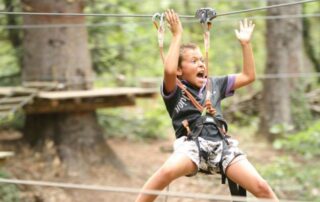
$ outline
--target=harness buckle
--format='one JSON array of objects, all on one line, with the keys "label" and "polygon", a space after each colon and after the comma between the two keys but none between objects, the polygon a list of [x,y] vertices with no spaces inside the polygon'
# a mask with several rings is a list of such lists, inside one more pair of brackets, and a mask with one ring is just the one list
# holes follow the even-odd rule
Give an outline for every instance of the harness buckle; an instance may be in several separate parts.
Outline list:
[{"label": "harness buckle", "polygon": [[187,121],[186,119],[182,121],[182,124],[187,131],[187,136],[189,139],[191,132],[191,130],[190,129],[188,119]]},{"label": "harness buckle", "polygon": [[214,117],[207,116],[205,120],[205,123],[211,123],[216,124],[214,119],[212,118]]}]

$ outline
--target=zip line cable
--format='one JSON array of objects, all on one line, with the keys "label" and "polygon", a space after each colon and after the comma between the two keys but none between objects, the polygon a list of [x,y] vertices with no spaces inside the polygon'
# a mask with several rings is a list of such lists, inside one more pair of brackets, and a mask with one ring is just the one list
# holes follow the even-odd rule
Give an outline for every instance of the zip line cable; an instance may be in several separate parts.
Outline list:
[{"label": "zip line cable", "polygon": [[318,1],[320,0],[305,0],[307,1],[302,1],[287,3],[279,4],[268,6],[258,8],[248,9],[237,11],[230,12],[219,14],[217,14],[217,17],[220,16],[232,15],[237,14],[249,12],[264,10],[274,8],[282,7],[287,6],[291,6],[301,4],[312,2]]},{"label": "zip line cable", "polygon": [[320,77],[320,72],[316,72],[314,73],[285,73],[273,74],[269,74],[257,75],[257,79],[263,79],[261,80],[270,79],[277,79],[294,78],[303,78],[316,77]]},{"label": "zip line cable", "polygon": [[[51,28],[72,27],[80,27],[78,28],[87,27],[100,27],[121,26],[125,26],[129,24],[140,25],[150,25],[150,21],[148,19],[147,21],[133,22],[124,23],[110,22],[101,23],[85,24],[79,24],[81,23],[75,24],[36,24],[14,25],[0,25],[0,29],[32,29]],[[247,17],[248,19],[255,20],[270,20],[281,19],[302,18],[307,18],[320,17],[320,13],[316,13],[312,14],[292,15],[288,15],[266,16],[261,16]],[[217,22],[233,21],[240,20],[240,18],[235,18],[231,17],[233,18],[227,18],[214,20]],[[189,20],[191,21],[187,21],[187,23],[198,23],[198,21],[194,20]]]},{"label": "zip line cable", "polygon": [[[266,202],[271,202],[275,200],[267,199],[261,199],[244,197],[224,195],[214,195],[206,194],[192,193],[176,192],[172,192],[153,190],[145,190],[143,191],[140,189],[124,187],[106,186],[89,185],[83,184],[64,183],[44,181],[25,180],[13,179],[8,179],[0,178],[0,183],[7,183],[21,185],[43,186],[48,187],[57,187],[67,189],[76,189],[94,191],[112,192],[132,194],[137,194],[139,193],[151,195],[167,196],[181,198],[185,198],[198,199],[207,200],[228,201],[233,200],[241,202],[253,201]],[[279,200],[282,202],[297,202],[290,200]]]},{"label": "zip line cable", "polygon": [[[106,78],[102,77],[94,77],[86,78],[82,81],[79,81],[80,77],[56,78],[58,77],[53,78],[49,77],[45,78],[42,77],[40,81],[38,78],[28,78],[27,82],[30,81],[30,82],[34,81],[55,82],[59,82],[65,85],[66,87],[77,86],[88,84],[94,84],[94,82],[105,81],[106,81]],[[309,72],[311,73],[290,73],[270,74],[265,74],[257,75],[256,78],[260,80],[275,79],[280,79],[301,78],[320,78],[320,73],[315,73]],[[154,78],[157,82],[157,80],[161,81],[161,78]],[[143,79],[143,78],[139,78],[141,79]]]},{"label": "zip line cable", "polygon": [[[84,16],[108,17],[129,18],[134,18],[132,17],[139,18],[149,18],[153,17],[153,15],[147,14],[125,14],[97,13],[58,13],[54,12],[50,13],[42,12],[16,12],[0,11],[0,15],[21,15],[46,16],[67,16],[71,17]],[[220,14],[217,14],[216,17],[223,16],[231,15],[250,12],[264,10],[268,9],[295,5],[307,3],[311,2],[320,1],[318,0],[305,0],[303,1],[294,2],[288,3],[278,4],[274,5],[261,7],[257,8],[247,9],[237,11],[233,11]],[[195,16],[193,15],[179,15],[180,18],[195,18]]]}]

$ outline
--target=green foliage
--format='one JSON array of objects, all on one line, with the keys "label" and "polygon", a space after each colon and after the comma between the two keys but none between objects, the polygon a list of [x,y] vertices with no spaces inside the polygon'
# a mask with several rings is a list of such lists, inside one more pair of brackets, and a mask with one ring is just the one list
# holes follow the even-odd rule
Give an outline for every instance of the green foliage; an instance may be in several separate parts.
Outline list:
[{"label": "green foliage", "polygon": [[[166,137],[167,133],[166,129],[170,123],[170,119],[166,114],[165,109],[161,101],[158,99],[156,102],[148,100],[142,100],[135,109],[131,108],[111,109],[103,110],[99,111],[99,121],[102,126],[104,130],[106,135],[110,137],[118,137],[132,139],[151,139],[162,138]],[[151,105],[150,102],[154,102]]]},{"label": "green foliage", "polygon": [[280,136],[284,135],[293,131],[294,127],[295,126],[287,124],[283,123],[285,124],[274,124],[269,130],[269,132],[275,136],[279,137]]},{"label": "green foliage", "polygon": [[319,186],[320,188],[320,174],[318,171],[320,165],[319,162],[305,163],[300,163],[296,161],[293,158],[286,156],[282,157],[278,157],[272,164],[259,166],[258,169],[264,178],[267,179],[270,185],[281,198],[285,198],[293,200],[298,200],[319,201],[320,191]]},{"label": "green foliage", "polygon": [[24,124],[25,118],[24,114],[20,111],[14,114],[9,114],[8,116],[1,119],[0,120],[0,129],[3,128],[13,128],[18,130],[22,129]]},{"label": "green foliage", "polygon": [[303,130],[307,128],[312,119],[312,117],[307,100],[305,96],[303,96],[304,92],[304,87],[302,79],[297,79],[295,83],[295,92],[290,94],[291,100],[291,110],[293,122],[296,127],[297,130]]},{"label": "green foliage", "polygon": [[320,156],[320,121],[316,121],[306,130],[298,133],[285,136],[285,137],[275,141],[274,146],[278,149],[286,149],[291,150],[308,157],[319,156]]},{"label": "green foliage", "polygon": [[[19,202],[20,200],[19,195],[19,191],[16,185],[12,184],[2,183],[0,183],[0,201],[3,202]],[[0,178],[7,178],[10,176],[5,172],[0,170]]]},{"label": "green foliage", "polygon": [[[0,17],[0,24],[3,26],[0,29],[0,85],[2,86],[15,85],[21,82],[19,79],[20,75],[18,74],[20,70],[21,52],[21,47],[14,47],[12,43],[13,39],[9,33],[13,33],[17,34],[16,37],[23,32],[16,29],[5,29],[4,25],[8,24],[13,25],[12,23],[16,23],[21,20],[21,16],[13,16],[15,15],[7,16],[4,15]],[[18,5],[21,3],[17,0],[8,1],[7,0],[0,3],[1,10],[10,11],[17,11]]]},{"label": "green foliage", "polygon": [[[319,64],[320,60],[320,48],[318,45],[314,45],[320,43],[319,30],[320,18],[318,17],[314,17],[316,18],[305,18],[304,20],[308,21],[310,32],[310,41],[312,45],[313,43],[312,50],[313,48],[315,58],[318,62]],[[320,2],[312,2],[314,3],[304,4],[304,12],[310,14],[318,14],[320,9]],[[319,73],[319,68],[318,71]]]}]

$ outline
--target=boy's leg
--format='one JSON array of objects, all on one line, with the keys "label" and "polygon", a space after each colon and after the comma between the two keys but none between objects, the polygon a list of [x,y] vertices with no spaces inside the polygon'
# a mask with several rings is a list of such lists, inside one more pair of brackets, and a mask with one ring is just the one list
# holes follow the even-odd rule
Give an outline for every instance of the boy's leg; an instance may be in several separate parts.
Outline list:
[{"label": "boy's leg", "polygon": [[250,162],[246,159],[242,159],[238,161],[237,162],[237,158],[235,158],[226,169],[226,174],[228,178],[229,178],[236,183],[243,187],[257,197],[262,198],[266,198],[275,199],[275,201],[279,201],[278,200],[276,196],[269,185],[268,184],[259,174]]},{"label": "boy's leg", "polygon": [[[197,169],[196,165],[190,158],[183,154],[177,153],[171,156],[149,179],[145,184],[142,189],[143,190],[161,190],[165,188],[166,186],[170,184],[170,182],[179,177],[194,173]],[[155,200],[155,198],[158,196],[156,195],[139,194],[138,199],[137,197],[136,202],[147,202]]]}]

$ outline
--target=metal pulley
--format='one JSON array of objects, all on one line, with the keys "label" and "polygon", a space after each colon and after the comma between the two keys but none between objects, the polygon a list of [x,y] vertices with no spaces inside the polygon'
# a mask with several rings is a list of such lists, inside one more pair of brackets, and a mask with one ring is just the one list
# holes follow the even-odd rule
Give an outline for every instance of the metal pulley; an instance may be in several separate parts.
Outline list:
[{"label": "metal pulley", "polygon": [[197,10],[195,16],[196,17],[200,19],[200,23],[203,24],[209,24],[207,23],[211,24],[211,20],[215,18],[216,16],[216,11],[212,8],[201,8]]}]

